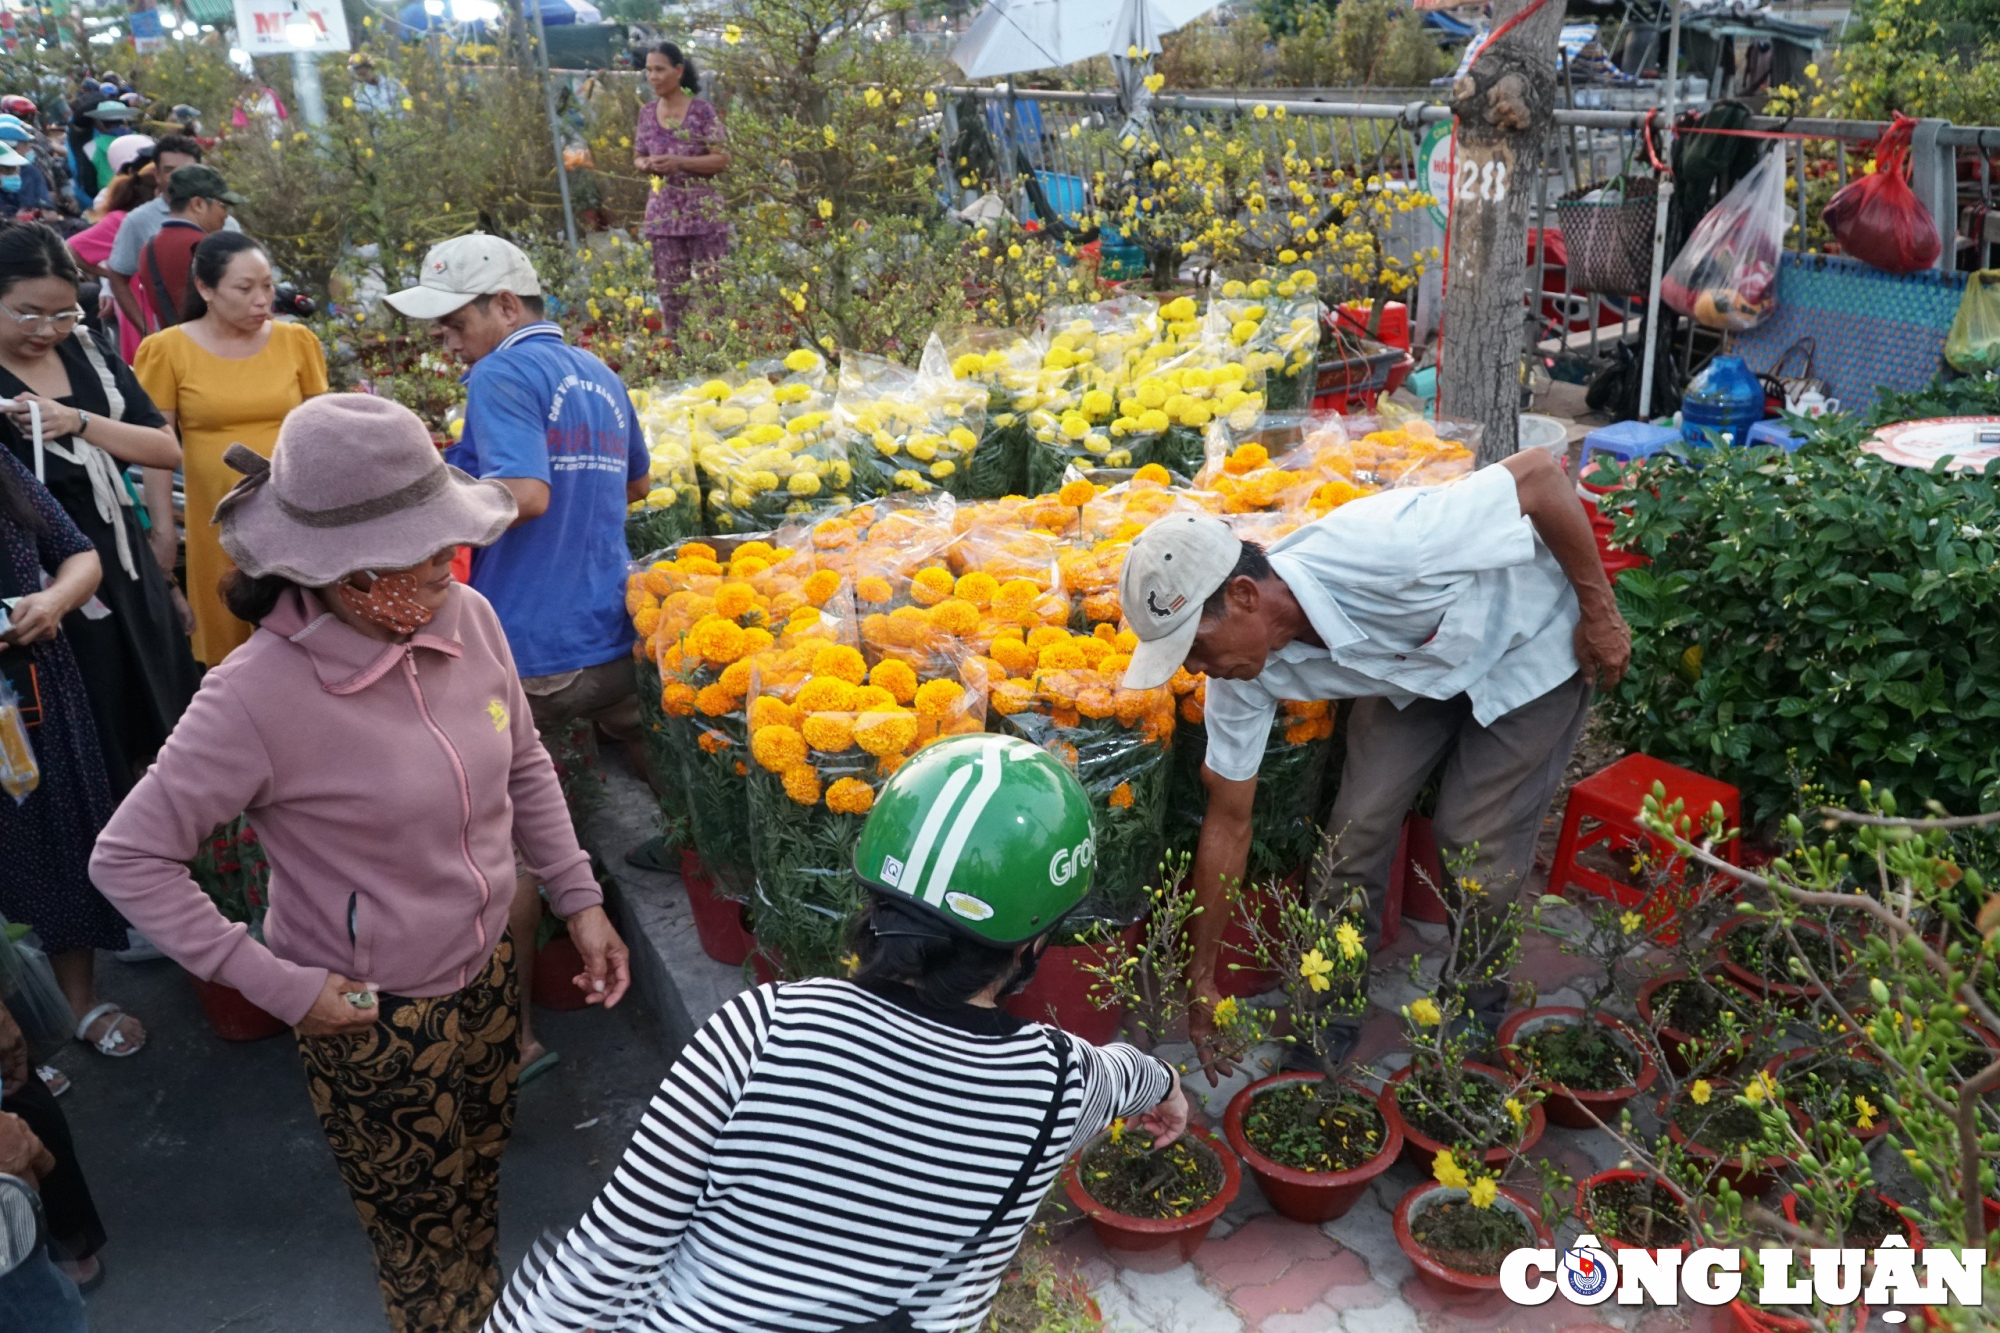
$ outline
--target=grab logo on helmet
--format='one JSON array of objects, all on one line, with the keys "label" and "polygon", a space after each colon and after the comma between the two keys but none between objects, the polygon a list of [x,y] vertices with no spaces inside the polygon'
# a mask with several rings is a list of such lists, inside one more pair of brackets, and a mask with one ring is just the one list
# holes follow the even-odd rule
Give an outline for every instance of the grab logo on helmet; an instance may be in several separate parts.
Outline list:
[{"label": "grab logo on helmet", "polygon": [[1091,867],[1094,863],[1094,835],[1072,847],[1059,850],[1052,857],[1049,868],[1049,878],[1051,883],[1058,886],[1066,884],[1077,874]]}]

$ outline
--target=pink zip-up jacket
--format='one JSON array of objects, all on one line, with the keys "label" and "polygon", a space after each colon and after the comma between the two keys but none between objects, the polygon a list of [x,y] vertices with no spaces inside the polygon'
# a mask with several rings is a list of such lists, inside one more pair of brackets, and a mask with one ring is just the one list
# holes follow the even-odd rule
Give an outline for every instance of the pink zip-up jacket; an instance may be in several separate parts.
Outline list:
[{"label": "pink zip-up jacket", "polygon": [[[437,996],[463,988],[482,970],[506,928],[515,882],[515,846],[562,916],[601,903],[602,894],[578,841],[552,765],[539,739],[498,618],[481,594],[456,584],[440,613],[403,645],[363,636],[330,613],[313,591],[288,593],[249,640],[210,672],[154,763],[101,832],[90,866],[95,885],[158,947],[197,976],[228,984],[275,1016],[295,1024],[309,1011],[331,970],[399,996]],[[270,904],[261,944],[239,923],[227,922],[185,867],[216,827],[246,813],[271,866]]]}]

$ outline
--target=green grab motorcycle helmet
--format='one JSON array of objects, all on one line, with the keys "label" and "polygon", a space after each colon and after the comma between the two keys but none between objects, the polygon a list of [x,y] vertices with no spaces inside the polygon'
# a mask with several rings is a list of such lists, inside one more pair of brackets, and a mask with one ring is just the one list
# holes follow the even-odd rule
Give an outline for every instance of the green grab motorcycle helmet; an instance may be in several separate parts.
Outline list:
[{"label": "green grab motorcycle helmet", "polygon": [[1012,947],[1041,936],[1077,906],[1090,891],[1095,857],[1094,827],[1088,797],[1074,774],[1056,757],[1026,741],[987,733],[946,738],[917,752],[896,771],[879,792],[855,847],[854,873],[869,889],[920,906],[959,932],[999,947]]}]

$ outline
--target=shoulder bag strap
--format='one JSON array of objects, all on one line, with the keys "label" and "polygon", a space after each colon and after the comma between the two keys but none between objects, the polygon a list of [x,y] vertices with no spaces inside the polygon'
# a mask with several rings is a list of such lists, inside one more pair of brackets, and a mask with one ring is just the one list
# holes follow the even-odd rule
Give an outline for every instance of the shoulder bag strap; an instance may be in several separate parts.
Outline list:
[{"label": "shoulder bag strap", "polygon": [[[1049,1035],[1056,1068],[1054,1091],[1035,1138],[1016,1173],[990,1215],[968,1240],[937,1264],[909,1290],[913,1295],[924,1290],[940,1275],[970,1256],[1018,1203],[1028,1183],[1050,1146],[1063,1103],[1070,1062],[1070,1050],[1066,1035],[1050,1027]],[[901,1307],[885,1319],[847,1326],[837,1333],[913,1333],[915,1327],[907,1308]]]},{"label": "shoulder bag strap", "polygon": [[158,260],[158,251],[150,240],[143,251],[150,270],[151,284],[154,295],[153,305],[161,330],[179,324],[179,312],[173,308],[171,295]]}]

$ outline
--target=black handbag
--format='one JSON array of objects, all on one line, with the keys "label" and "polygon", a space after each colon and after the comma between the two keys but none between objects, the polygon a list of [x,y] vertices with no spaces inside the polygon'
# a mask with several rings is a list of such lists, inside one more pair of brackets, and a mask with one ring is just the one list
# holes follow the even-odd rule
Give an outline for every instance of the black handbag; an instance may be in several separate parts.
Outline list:
[{"label": "black handbag", "polygon": [[[913,1290],[922,1286],[975,1250],[1018,1202],[1034,1170],[1048,1148],[1060,1110],[1069,1064],[1068,1040],[1059,1031],[1048,1029],[1057,1071],[1055,1092],[1036,1137],[1022,1164],[989,1217],[967,1241],[913,1285]],[[906,1308],[900,1306],[890,1314],[882,1318],[842,1326],[836,1333],[916,1333],[913,1314]]]}]

